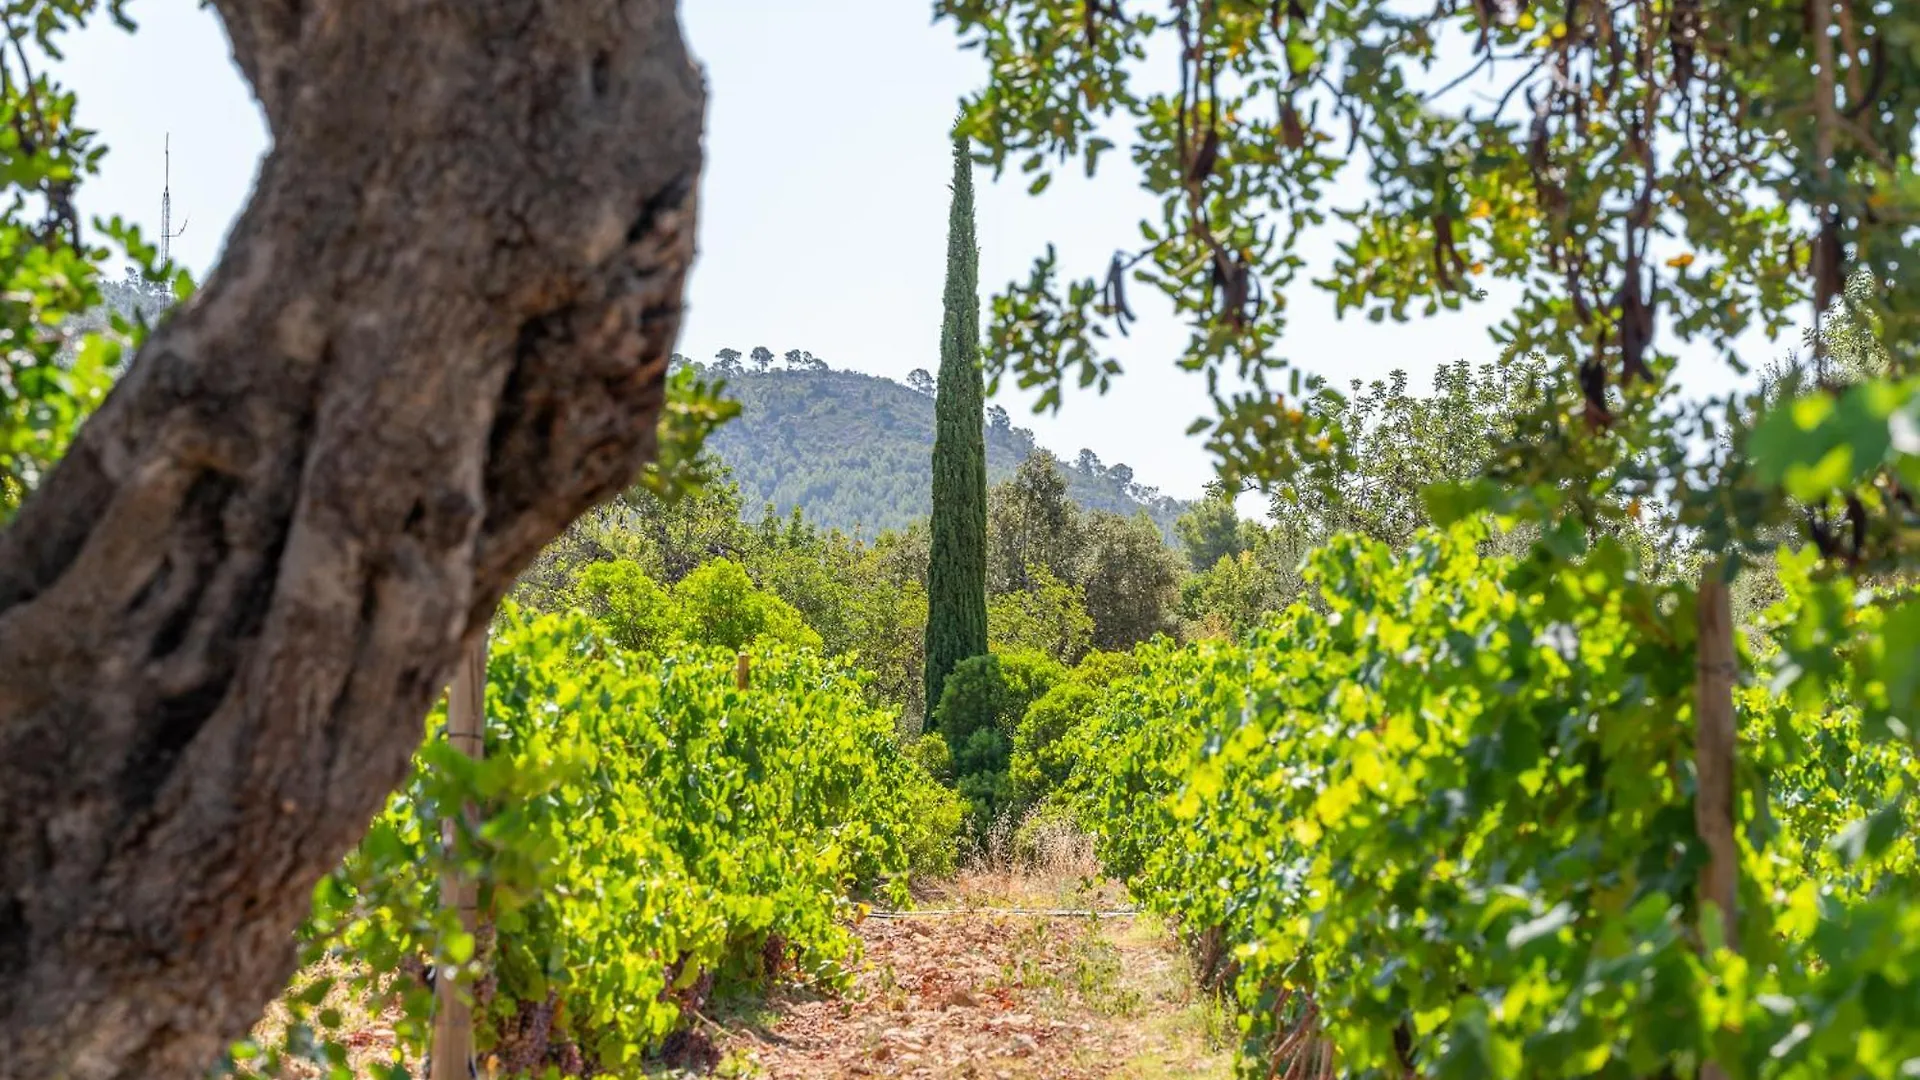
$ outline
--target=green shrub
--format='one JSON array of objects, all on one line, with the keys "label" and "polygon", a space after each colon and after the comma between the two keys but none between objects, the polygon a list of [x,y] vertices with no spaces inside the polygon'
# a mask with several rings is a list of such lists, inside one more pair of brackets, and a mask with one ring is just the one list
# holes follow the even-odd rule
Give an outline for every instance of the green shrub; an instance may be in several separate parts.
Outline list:
[{"label": "green shrub", "polygon": [[792,605],[756,585],[742,567],[726,559],[715,559],[694,569],[667,591],[636,562],[624,559],[593,563],[580,572],[569,595],[576,606],[594,616],[601,630],[622,647],[654,655],[685,645],[754,651],[781,646],[821,650],[822,640]]},{"label": "green shrub", "polygon": [[604,631],[620,646],[645,653],[659,653],[684,638],[684,615],[671,595],[651,578],[637,562],[622,559],[591,564],[579,574],[570,592],[574,604],[596,617]]},{"label": "green shrub", "polygon": [[923,770],[936,779],[943,781],[951,780],[952,752],[945,738],[937,732],[928,732],[913,738],[907,745],[907,753]]},{"label": "green shrub", "polygon": [[796,608],[772,594],[758,589],[743,567],[727,559],[715,559],[696,568],[673,587],[673,598],[681,608],[685,639],[694,644],[719,647],[737,652],[751,647],[755,652],[774,644],[819,650],[822,646],[820,635],[808,626]]},{"label": "green shrub", "polygon": [[[948,875],[954,871],[958,852],[957,839],[963,827],[968,805],[962,796],[943,784],[918,782],[920,778],[932,775],[924,771],[898,794],[904,824],[901,840],[908,878],[922,880]],[[925,736],[943,745],[938,736]]]},{"label": "green shrub", "polygon": [[1140,660],[1133,652],[1095,651],[1087,654],[1069,673],[1070,680],[1089,687],[1103,688],[1121,679],[1135,676],[1140,670]]},{"label": "green shrub", "polygon": [[1067,676],[1068,668],[1052,656],[1035,650],[1025,649],[1001,649],[992,654],[997,661],[1002,677],[1021,710]]},{"label": "green shrub", "polygon": [[1009,768],[1016,814],[1040,802],[1066,781],[1077,763],[1068,734],[1090,718],[1101,701],[1100,691],[1076,681],[1068,681],[1054,687],[1030,706],[1018,724],[1012,742]]},{"label": "green shrub", "polygon": [[1044,654],[1027,650],[1011,650],[968,659],[958,664],[947,680],[935,718],[937,727],[952,751],[952,773],[956,787],[968,802],[976,833],[981,832],[1011,804],[1012,785],[1008,772],[1014,729],[1030,704],[1066,675],[1064,666]]},{"label": "green shrub", "polygon": [[1009,766],[1013,813],[1020,816],[1041,803],[1068,780],[1086,750],[1083,728],[1092,720],[1107,686],[1140,671],[1139,660],[1132,652],[1091,652],[1060,681],[1032,703],[1017,723],[1011,745]]},{"label": "green shrub", "polygon": [[1030,583],[1026,588],[994,595],[988,599],[987,618],[990,641],[1002,650],[1030,650],[1047,655],[1063,663],[1073,664],[1085,654],[1093,637],[1094,621],[1085,608],[1084,589],[1061,581],[1042,566],[1029,568]]}]

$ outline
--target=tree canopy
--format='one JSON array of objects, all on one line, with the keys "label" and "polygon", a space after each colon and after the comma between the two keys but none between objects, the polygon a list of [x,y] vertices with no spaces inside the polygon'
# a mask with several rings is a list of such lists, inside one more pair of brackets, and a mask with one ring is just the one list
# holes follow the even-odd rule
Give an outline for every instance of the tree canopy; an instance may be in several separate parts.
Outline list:
[{"label": "tree canopy", "polygon": [[[995,301],[991,356],[1051,405],[1069,381],[1102,385],[1119,372],[1101,342],[1130,319],[1129,286],[1162,291],[1193,330],[1182,363],[1207,373],[1218,415],[1198,423],[1229,474],[1276,481],[1329,449],[1339,427],[1316,410],[1284,343],[1287,291],[1301,281],[1300,237],[1337,221],[1344,227],[1335,265],[1315,282],[1342,310],[1398,320],[1482,301],[1494,279],[1520,289],[1494,331],[1493,348],[1542,355],[1576,387],[1580,428],[1608,430],[1658,405],[1680,347],[1702,348],[1738,366],[1759,363],[1737,351],[1746,329],[1786,330],[1799,304],[1814,322],[1840,293],[1849,263],[1869,268],[1874,285],[1860,301],[1879,316],[1885,340],[1911,358],[1920,296],[1911,228],[1920,200],[1911,171],[1920,67],[1900,5],[1849,0],[1666,0],[1632,5],[1446,0],[1417,10],[1390,0],[1288,3],[1207,2],[1084,4],[1071,0],[939,0],[934,7],[989,64],[989,82],[968,100],[962,125],[997,172],[1014,165],[1041,191],[1056,170],[1078,161],[1090,174],[1120,138],[1161,212],[1140,226],[1146,240],[1095,273],[1069,279],[1051,251]],[[1297,407],[1268,408],[1273,391]],[[1365,185],[1334,183],[1362,171]]]}]

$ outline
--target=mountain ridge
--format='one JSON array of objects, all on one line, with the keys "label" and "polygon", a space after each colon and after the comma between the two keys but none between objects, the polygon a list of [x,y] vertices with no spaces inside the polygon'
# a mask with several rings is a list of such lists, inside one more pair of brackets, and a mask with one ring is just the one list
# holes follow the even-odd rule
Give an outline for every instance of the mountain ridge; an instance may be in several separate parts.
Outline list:
[{"label": "mountain ridge", "polygon": [[[796,505],[817,524],[868,537],[927,516],[930,509],[934,406],[931,375],[914,371],[911,386],[863,372],[831,370],[808,353],[790,352],[787,369],[741,366],[737,353],[723,349],[720,363],[693,365],[726,381],[725,396],[741,404],[741,414],[711,435],[706,445],[729,466],[746,509],[772,505],[776,513],[788,514]],[[1131,469],[1123,464],[1106,465],[1089,449],[1070,460],[1059,459],[1069,495],[1083,508],[1127,515],[1145,512],[1171,541],[1174,521],[1190,504],[1134,482]],[[1004,407],[988,407],[985,424],[989,484],[1006,480],[1031,453],[1043,451],[1030,430],[1014,426]]]}]

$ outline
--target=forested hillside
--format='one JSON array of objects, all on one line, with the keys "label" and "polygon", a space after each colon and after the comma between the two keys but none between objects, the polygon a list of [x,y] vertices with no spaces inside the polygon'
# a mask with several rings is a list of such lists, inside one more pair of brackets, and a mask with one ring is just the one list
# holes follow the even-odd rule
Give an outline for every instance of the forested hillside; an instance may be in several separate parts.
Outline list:
[{"label": "forested hillside", "polygon": [[[709,444],[731,468],[745,507],[754,511],[770,501],[783,516],[797,506],[819,525],[870,536],[926,517],[930,510],[930,457],[935,426],[932,395],[882,377],[805,365],[809,355],[785,370],[727,363],[727,349],[718,364],[704,366],[727,379],[727,395],[742,403],[741,415],[721,428]],[[1144,508],[1167,537],[1186,504],[1134,483],[1131,469],[1123,463],[1106,465],[1090,450],[1081,450],[1075,457],[1062,456],[1070,496],[1084,509],[1131,515]],[[1036,448],[1031,430],[1014,426],[1004,407],[990,406],[986,434],[989,483],[1005,480]]]}]

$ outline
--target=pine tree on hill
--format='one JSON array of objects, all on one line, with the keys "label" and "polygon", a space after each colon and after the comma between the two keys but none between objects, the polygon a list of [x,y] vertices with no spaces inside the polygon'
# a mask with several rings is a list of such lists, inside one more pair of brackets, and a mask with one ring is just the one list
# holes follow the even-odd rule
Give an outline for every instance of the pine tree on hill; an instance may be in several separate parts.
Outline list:
[{"label": "pine tree on hill", "polygon": [[985,574],[987,525],[985,447],[983,424],[984,382],[979,353],[978,274],[970,159],[965,138],[956,138],[940,365],[936,397],[936,432],[932,460],[932,502],[928,622],[926,636],[926,709],[932,719],[948,675],[962,660],[988,652]]}]

